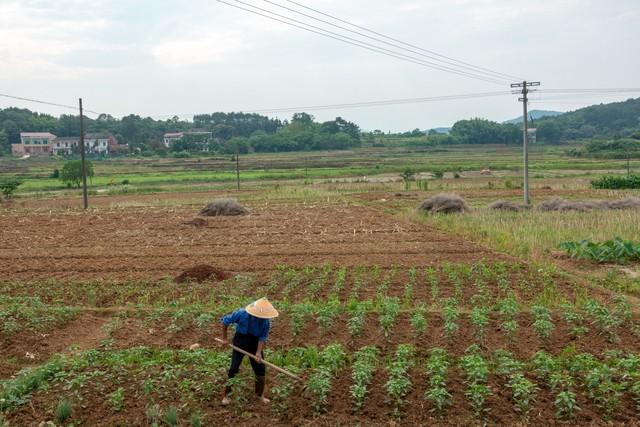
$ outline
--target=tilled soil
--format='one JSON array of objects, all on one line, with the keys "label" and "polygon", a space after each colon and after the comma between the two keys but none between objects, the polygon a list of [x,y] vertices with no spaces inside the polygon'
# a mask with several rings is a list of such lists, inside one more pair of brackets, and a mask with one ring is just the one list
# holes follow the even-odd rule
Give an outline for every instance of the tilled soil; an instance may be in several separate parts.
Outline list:
[{"label": "tilled soil", "polygon": [[154,279],[172,277],[197,264],[208,264],[224,271],[239,272],[270,271],[278,264],[301,266],[326,263],[349,266],[364,264],[386,266],[438,265],[444,262],[471,262],[483,259],[499,259],[498,255],[480,246],[425,226],[419,226],[369,208],[342,204],[330,205],[311,204],[285,205],[280,204],[252,208],[252,216],[209,218],[206,227],[186,227],[182,224],[194,216],[191,209],[144,208],[118,209],[84,213],[75,212],[30,214],[10,213],[0,216],[0,227],[3,231],[0,249],[0,277],[25,280],[51,279],[74,280]]}]

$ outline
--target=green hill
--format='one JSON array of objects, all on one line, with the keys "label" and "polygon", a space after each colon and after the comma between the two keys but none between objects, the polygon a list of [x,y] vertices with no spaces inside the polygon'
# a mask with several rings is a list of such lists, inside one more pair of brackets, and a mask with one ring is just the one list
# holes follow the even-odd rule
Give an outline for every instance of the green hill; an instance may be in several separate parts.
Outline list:
[{"label": "green hill", "polygon": [[538,140],[551,143],[558,143],[591,139],[614,139],[628,137],[640,131],[640,97],[619,102],[595,105],[583,108],[554,117],[544,117],[538,120],[536,124]]}]

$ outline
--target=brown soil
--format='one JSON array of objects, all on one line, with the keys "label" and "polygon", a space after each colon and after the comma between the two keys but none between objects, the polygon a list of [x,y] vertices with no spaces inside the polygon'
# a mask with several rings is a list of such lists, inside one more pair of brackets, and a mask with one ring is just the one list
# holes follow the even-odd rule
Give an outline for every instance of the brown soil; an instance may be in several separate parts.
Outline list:
[{"label": "brown soil", "polygon": [[193,211],[185,208],[132,208],[85,212],[66,211],[57,214],[9,212],[0,216],[0,229],[4,230],[0,249],[0,278],[27,280],[57,279],[62,280],[137,280],[173,277],[196,264],[213,265],[224,271],[272,271],[276,264],[299,266],[328,263],[347,266],[362,265],[399,266],[438,265],[444,262],[472,262],[482,259],[497,259],[504,258],[485,248],[427,226],[414,224],[366,207],[338,204],[279,204],[253,208],[254,215],[238,217],[216,217],[209,220],[206,228],[175,226],[193,217]]},{"label": "brown soil", "polygon": [[195,218],[189,221],[183,222],[183,225],[198,227],[206,227],[208,223],[204,218]]},{"label": "brown soil", "polygon": [[184,271],[175,278],[176,283],[182,283],[188,281],[194,281],[200,283],[210,280],[224,280],[230,277],[230,275],[214,267],[204,264],[199,264]]},{"label": "brown soil", "polygon": [[8,377],[24,367],[40,365],[49,359],[51,355],[58,353],[65,353],[72,349],[81,351],[96,347],[108,336],[102,328],[108,320],[90,313],[85,313],[60,328],[52,328],[46,331],[24,331],[3,339],[0,343],[0,378]]}]

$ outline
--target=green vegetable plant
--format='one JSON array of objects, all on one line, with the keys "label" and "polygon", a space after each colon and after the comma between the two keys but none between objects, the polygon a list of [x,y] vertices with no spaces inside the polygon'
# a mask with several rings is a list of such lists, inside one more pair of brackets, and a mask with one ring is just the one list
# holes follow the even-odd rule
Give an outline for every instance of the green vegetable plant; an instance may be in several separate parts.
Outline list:
[{"label": "green vegetable plant", "polygon": [[425,393],[425,399],[433,404],[431,411],[442,414],[446,406],[451,404],[451,395],[447,390],[447,378],[448,370],[450,365],[449,358],[445,350],[440,348],[433,348],[425,366],[425,371],[428,377],[429,385]]},{"label": "green vegetable plant", "polygon": [[565,250],[571,257],[580,260],[585,260],[594,261],[600,263],[606,263],[611,262],[621,264],[625,264],[631,261],[635,261],[640,260],[640,243],[637,243],[617,237],[613,239],[603,242],[593,242],[588,240],[584,240],[576,242],[564,242],[559,245],[560,248]]},{"label": "green vegetable plant", "polygon": [[370,384],[378,362],[379,350],[375,347],[363,347],[355,353],[352,371],[352,377],[353,383],[350,388],[350,392],[353,402],[354,412],[360,414],[369,390],[368,388]]},{"label": "green vegetable plant", "polygon": [[397,418],[401,416],[402,412],[402,407],[405,402],[405,398],[411,389],[412,385],[410,378],[409,371],[415,364],[415,350],[413,346],[408,344],[399,344],[396,350],[394,359],[387,367],[389,378],[385,385],[386,390],[389,397],[389,401],[392,406],[392,415]]}]

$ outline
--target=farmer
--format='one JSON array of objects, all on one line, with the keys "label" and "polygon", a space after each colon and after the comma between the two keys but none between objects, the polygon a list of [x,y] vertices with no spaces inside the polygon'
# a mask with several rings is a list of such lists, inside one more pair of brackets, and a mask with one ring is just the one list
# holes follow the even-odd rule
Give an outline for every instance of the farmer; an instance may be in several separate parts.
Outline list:
[{"label": "farmer", "polygon": [[[227,329],[230,324],[236,324],[236,330],[233,340],[233,345],[256,356],[256,360],[249,358],[252,367],[255,375],[255,392],[258,399],[264,403],[269,403],[269,399],[263,396],[265,384],[265,367],[262,362],[263,350],[269,334],[271,319],[278,316],[278,312],[266,298],[261,298],[244,308],[222,317],[222,338],[224,345],[228,344]],[[229,379],[235,378],[245,354],[233,349],[230,369],[228,373]],[[228,396],[231,388],[228,384],[223,395],[222,404],[227,405],[231,402]]]}]

